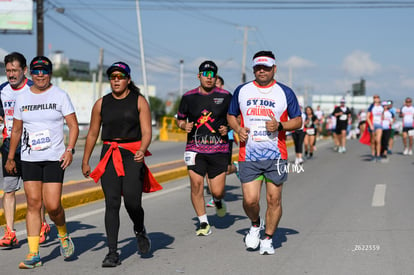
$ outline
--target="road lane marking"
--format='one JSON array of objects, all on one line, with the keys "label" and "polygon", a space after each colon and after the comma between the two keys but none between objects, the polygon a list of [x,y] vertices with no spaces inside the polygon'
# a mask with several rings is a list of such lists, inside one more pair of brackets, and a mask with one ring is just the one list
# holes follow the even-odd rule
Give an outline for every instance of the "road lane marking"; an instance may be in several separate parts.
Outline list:
[{"label": "road lane marking", "polygon": [[385,204],[386,185],[387,184],[377,184],[375,187],[373,196],[372,201],[372,207],[383,207]]}]

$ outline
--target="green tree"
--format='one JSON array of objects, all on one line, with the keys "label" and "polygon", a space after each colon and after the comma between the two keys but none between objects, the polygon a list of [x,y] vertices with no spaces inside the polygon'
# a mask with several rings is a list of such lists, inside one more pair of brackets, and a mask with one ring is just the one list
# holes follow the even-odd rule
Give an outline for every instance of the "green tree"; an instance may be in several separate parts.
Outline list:
[{"label": "green tree", "polygon": [[154,119],[158,122],[160,118],[166,114],[165,107],[165,102],[160,99],[161,98],[155,97],[151,97],[150,95],[149,100],[150,106],[153,118]]}]

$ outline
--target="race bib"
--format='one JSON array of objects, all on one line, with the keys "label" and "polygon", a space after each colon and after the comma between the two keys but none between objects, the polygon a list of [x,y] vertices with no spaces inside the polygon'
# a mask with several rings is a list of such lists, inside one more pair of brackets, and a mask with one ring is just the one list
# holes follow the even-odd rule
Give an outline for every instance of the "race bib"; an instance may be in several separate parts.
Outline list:
[{"label": "race bib", "polygon": [[408,136],[414,136],[414,129],[412,129],[408,131]]},{"label": "race bib", "polygon": [[44,150],[52,146],[49,130],[44,130],[39,132],[31,133],[29,135],[29,144],[31,148],[31,150],[37,151]]},{"label": "race bib", "polygon": [[255,125],[254,124],[251,128],[250,126],[250,137],[252,140],[257,142],[270,141],[275,139],[275,133],[274,133],[267,131],[265,123],[263,121],[263,124]]},{"label": "race bib", "polygon": [[308,128],[310,129],[306,129],[306,134],[311,135],[315,135],[315,129],[313,128]]},{"label": "race bib", "polygon": [[343,121],[346,120],[347,120],[347,115],[345,114],[343,114],[338,118]]},{"label": "race bib", "polygon": [[185,151],[184,154],[184,160],[186,165],[189,166],[195,165],[195,160],[197,153],[195,152],[189,151]]}]

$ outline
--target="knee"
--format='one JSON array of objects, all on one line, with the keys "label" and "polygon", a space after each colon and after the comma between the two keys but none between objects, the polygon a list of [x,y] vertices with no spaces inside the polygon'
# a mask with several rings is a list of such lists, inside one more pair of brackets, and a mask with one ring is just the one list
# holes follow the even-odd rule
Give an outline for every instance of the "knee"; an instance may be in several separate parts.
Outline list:
[{"label": "knee", "polygon": [[249,208],[257,207],[259,204],[259,200],[255,198],[244,197],[243,200],[244,205]]},{"label": "knee", "polygon": [[58,205],[54,205],[52,206],[46,207],[47,213],[48,211],[49,216],[54,217],[58,216],[59,215],[60,215],[63,210],[62,206],[59,203]]}]

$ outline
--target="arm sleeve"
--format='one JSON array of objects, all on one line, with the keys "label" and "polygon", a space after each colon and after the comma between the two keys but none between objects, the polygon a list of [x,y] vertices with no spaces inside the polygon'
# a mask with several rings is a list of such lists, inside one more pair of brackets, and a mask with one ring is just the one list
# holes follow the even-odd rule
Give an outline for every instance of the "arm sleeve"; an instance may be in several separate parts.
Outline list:
[{"label": "arm sleeve", "polygon": [[287,101],[287,110],[289,118],[293,118],[301,116],[301,113],[299,105],[297,98],[295,94],[291,89],[286,87],[284,90],[285,90],[286,97]]},{"label": "arm sleeve", "polygon": [[228,114],[234,116],[238,116],[240,113],[240,107],[238,99],[239,97],[240,89],[240,85],[235,91],[231,99],[229,107]]}]

